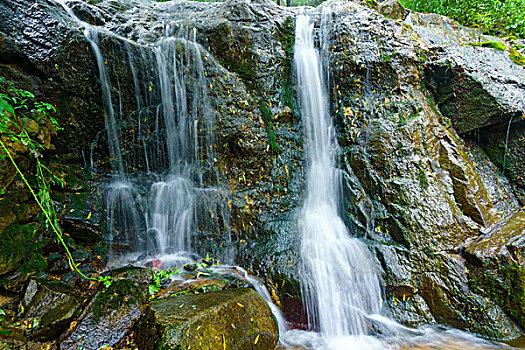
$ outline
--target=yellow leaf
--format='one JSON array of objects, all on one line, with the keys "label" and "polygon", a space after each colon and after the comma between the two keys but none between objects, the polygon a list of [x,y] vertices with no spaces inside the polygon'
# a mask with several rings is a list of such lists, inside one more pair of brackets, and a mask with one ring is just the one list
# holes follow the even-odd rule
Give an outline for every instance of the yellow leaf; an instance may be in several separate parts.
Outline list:
[{"label": "yellow leaf", "polygon": [[258,343],[260,336],[260,335],[259,333],[255,339],[254,344],[254,345]]},{"label": "yellow leaf", "polygon": [[89,220],[92,214],[90,211],[87,217],[88,221]]},{"label": "yellow leaf", "polygon": [[237,305],[241,307],[244,307],[244,305],[238,302],[237,301]]}]

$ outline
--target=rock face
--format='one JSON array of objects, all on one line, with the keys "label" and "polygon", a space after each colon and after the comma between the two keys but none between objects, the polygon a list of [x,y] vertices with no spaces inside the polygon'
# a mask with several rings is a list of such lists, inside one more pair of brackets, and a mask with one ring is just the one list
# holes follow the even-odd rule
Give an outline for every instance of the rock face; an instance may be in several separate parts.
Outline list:
[{"label": "rock face", "polygon": [[217,292],[162,298],[153,300],[149,306],[147,313],[137,332],[139,346],[143,349],[177,349],[182,348],[205,349],[274,349],[278,339],[278,332],[276,322],[266,302],[253,289],[239,288]]},{"label": "rock face", "polygon": [[109,288],[103,290],[96,295],[80,317],[76,326],[67,334],[63,338],[60,343],[60,349],[77,349],[81,347],[84,349],[97,350],[104,346],[111,347],[117,346],[134,325],[141,315],[141,307],[145,301],[145,297],[141,288],[130,280],[123,279],[113,282]]},{"label": "rock face", "polygon": [[75,294],[73,289],[66,284],[58,281],[40,280],[31,280],[27,288],[23,299],[20,306],[20,313],[22,317],[33,319],[40,327],[32,334],[32,338],[38,340],[55,338],[63,332],[82,310],[83,301],[81,297]]},{"label": "rock face", "polygon": [[[319,33],[328,38],[326,47],[321,46],[323,59],[330,72],[328,84],[338,140],[343,195],[340,212],[351,232],[365,240],[375,257],[385,292],[385,313],[410,326],[439,322],[495,339],[515,338],[523,334],[522,303],[519,288],[523,282],[522,240],[517,226],[521,214],[508,219],[524,202],[523,130],[524,126],[525,71],[509,59],[508,52],[466,44],[493,40],[439,16],[408,13],[395,2],[384,3],[378,8],[391,19],[359,3],[328,1],[312,12]],[[226,256],[257,273],[275,290],[290,322],[305,326],[298,281],[300,243],[298,217],[302,202],[304,170],[302,126],[295,99],[292,59],[295,11],[264,1],[232,0],[222,3],[128,1],[124,4],[106,0],[94,5],[72,1],[74,13],[92,24],[145,46],[154,44],[163,36],[165,22],[180,28],[196,28],[196,41],[214,57],[206,65],[208,92],[216,117],[218,184],[229,188],[227,221],[230,232],[217,232],[214,225],[198,227],[194,250]],[[0,73],[57,104],[64,131],[57,138],[57,153],[70,162],[84,154],[94,154],[99,170],[108,170],[103,112],[94,60],[81,30],[72,25],[65,10],[52,1],[40,2],[34,7],[24,0],[0,1]],[[176,329],[162,326],[163,316],[183,323],[187,331],[204,310],[190,308],[196,296],[187,296],[183,320],[169,317],[171,304],[165,299],[153,302],[141,332],[154,332],[170,343],[189,344],[192,340]],[[66,213],[68,225],[86,243],[99,226],[79,226],[78,222],[95,208],[100,222],[103,207],[91,194],[103,185],[104,177],[91,183],[90,199],[83,195],[78,216]],[[276,338],[262,333],[258,339],[249,322],[238,320],[248,331],[241,334],[228,323],[218,325],[245,345],[271,344]],[[133,96],[129,70],[118,65],[113,73],[120,83],[123,115],[132,110]],[[486,250],[484,240],[508,229],[513,233],[493,249]],[[120,38],[109,34],[100,41],[107,50],[125,45]],[[217,294],[230,320],[240,309]],[[238,291],[227,298],[255,298],[252,291]],[[208,219],[218,215],[203,211],[197,214]],[[109,60],[125,56],[113,50]],[[218,348],[230,339],[218,337]],[[320,18],[324,8],[330,8],[328,17]],[[94,322],[91,316],[85,316],[85,326]],[[69,343],[78,344],[78,336]]]}]

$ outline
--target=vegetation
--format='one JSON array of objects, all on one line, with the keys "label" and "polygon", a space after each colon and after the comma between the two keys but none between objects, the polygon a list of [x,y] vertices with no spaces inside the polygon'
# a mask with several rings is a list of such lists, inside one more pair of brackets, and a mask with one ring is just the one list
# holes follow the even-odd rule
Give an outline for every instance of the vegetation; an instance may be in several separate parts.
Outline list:
[{"label": "vegetation", "polygon": [[261,112],[262,118],[266,127],[267,132],[268,136],[268,141],[270,146],[273,151],[277,153],[280,151],[280,147],[277,141],[277,137],[275,131],[272,120],[272,114],[270,110],[264,101],[260,99],[259,104],[259,108]]},{"label": "vegetation", "polygon": [[400,0],[401,4],[405,7],[420,12],[429,12],[436,13],[450,17],[457,21],[462,25],[478,27],[485,29],[487,33],[496,34],[503,34],[501,33],[513,34],[521,38],[525,38],[525,0],[508,0],[504,1],[498,0]]},{"label": "vegetation", "polygon": [[[150,295],[153,295],[160,291],[161,287],[162,287],[171,280],[171,276],[180,274],[182,270],[195,270],[198,277],[202,275],[208,275],[212,272],[208,269],[212,266],[220,265],[220,261],[211,257],[207,254],[205,258],[173,268],[162,270],[164,269],[151,270],[151,276],[149,290]],[[182,290],[174,294],[187,294],[190,292],[197,294],[201,292],[208,292],[208,286],[198,286],[200,287],[189,290]]]},{"label": "vegetation", "polygon": [[[36,100],[33,93],[16,87],[13,82],[9,81],[3,77],[0,78],[0,160],[8,159],[30,192],[42,213],[42,221],[48,230],[54,232],[58,242],[63,246],[66,252],[71,269],[87,279],[100,281],[107,285],[110,281],[109,277],[91,278],[81,272],[75,263],[63,236],[58,220],[53,202],[50,195],[50,188],[51,184],[63,186],[63,182],[41,161],[42,153],[46,148],[44,144],[30,136],[40,124],[44,124],[55,132],[61,129],[52,114],[56,112],[54,105]],[[34,171],[24,173],[16,162],[12,145],[18,145],[20,149],[25,149],[31,155],[35,165]],[[35,266],[42,267],[42,259],[36,259],[41,261]],[[6,189],[2,189],[0,195],[4,193]]]}]

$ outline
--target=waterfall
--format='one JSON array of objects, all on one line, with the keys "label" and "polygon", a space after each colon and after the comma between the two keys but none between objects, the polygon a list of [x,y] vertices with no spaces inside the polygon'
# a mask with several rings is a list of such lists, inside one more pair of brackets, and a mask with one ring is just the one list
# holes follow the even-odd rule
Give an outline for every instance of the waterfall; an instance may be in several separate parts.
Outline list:
[{"label": "waterfall", "polygon": [[[153,259],[162,259],[164,268],[185,263],[196,259],[192,239],[196,231],[225,232],[226,241],[229,241],[229,212],[225,204],[228,191],[219,187],[219,177],[216,166],[214,124],[215,112],[209,101],[205,62],[210,66],[217,63],[196,41],[196,30],[185,26],[175,27],[166,24],[164,34],[156,43],[140,45],[118,35],[80,20],[64,1],[58,0],[72,19],[83,26],[85,36],[90,45],[96,61],[101,89],[111,173],[111,179],[106,188],[106,239],[110,248],[110,259],[116,264],[132,261],[143,264]],[[93,144],[90,158],[91,168],[95,170],[94,144],[99,141],[100,132]],[[228,260],[228,255],[219,257]],[[215,213],[212,217],[206,213]]]},{"label": "waterfall", "polygon": [[[323,67],[318,50],[314,48],[313,24],[308,15],[302,14],[297,17],[294,53],[294,62],[297,75],[300,107],[303,123],[307,154],[307,176],[306,197],[300,222],[302,237],[301,251],[303,296],[310,328],[319,331],[324,338],[333,339],[353,335],[369,334],[366,315],[379,313],[381,306],[380,286],[375,266],[368,248],[360,240],[351,237],[338,212],[340,181],[335,159],[338,148],[330,114],[327,94],[323,74]],[[326,41],[326,34],[321,39]]]}]

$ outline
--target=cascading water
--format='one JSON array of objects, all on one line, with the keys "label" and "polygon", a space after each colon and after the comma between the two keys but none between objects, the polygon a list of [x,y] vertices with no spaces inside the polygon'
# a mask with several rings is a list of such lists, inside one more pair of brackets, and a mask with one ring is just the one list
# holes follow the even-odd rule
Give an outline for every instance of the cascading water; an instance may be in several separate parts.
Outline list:
[{"label": "cascading water", "polygon": [[338,213],[338,201],[340,180],[335,160],[337,145],[328,106],[328,101],[322,73],[322,64],[319,53],[314,47],[313,26],[308,15],[302,14],[297,17],[294,60],[297,76],[301,110],[304,125],[308,164],[306,198],[300,223],[302,234],[301,252],[303,275],[303,294],[310,327],[321,332],[322,336],[331,339],[353,335],[368,334],[366,315],[379,313],[381,306],[380,286],[375,267],[367,247],[358,239],[349,237],[348,231]]},{"label": "cascading water", "polygon": [[[80,20],[65,2],[60,2],[73,19],[85,27],[84,35],[90,44],[96,60],[101,88],[111,171],[111,180],[106,190],[107,231],[106,237],[111,250],[111,257],[116,264],[131,259],[141,263],[161,258],[165,267],[194,260],[192,236],[199,226],[204,230],[228,232],[228,215],[225,203],[226,191],[215,186],[219,181],[215,163],[213,125],[214,111],[209,102],[204,61],[215,62],[196,41],[196,30],[183,26],[166,25],[164,36],[154,44],[140,45],[108,31]],[[216,213],[211,218],[205,213],[209,211]],[[95,163],[91,154],[91,165]]]}]

